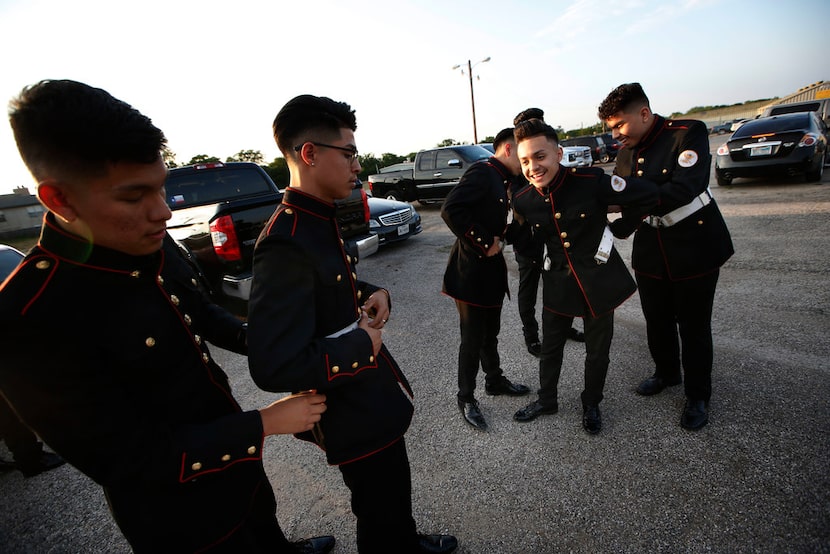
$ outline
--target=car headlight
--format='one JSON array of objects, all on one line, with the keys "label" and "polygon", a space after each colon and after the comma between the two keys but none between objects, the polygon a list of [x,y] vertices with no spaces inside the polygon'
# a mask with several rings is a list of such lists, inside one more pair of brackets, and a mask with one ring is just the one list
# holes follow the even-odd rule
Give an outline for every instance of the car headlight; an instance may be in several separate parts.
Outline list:
[{"label": "car headlight", "polygon": [[374,219],[370,219],[369,221],[369,225],[370,229],[374,229],[379,228],[381,227],[380,223],[376,220]]}]

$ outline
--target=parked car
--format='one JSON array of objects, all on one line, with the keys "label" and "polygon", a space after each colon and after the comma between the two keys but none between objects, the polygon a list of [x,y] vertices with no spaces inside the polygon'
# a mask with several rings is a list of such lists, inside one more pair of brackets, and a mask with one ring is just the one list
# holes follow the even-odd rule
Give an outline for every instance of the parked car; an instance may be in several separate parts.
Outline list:
[{"label": "parked car", "polygon": [[614,161],[619,151],[622,147],[622,144],[618,140],[614,139],[611,132],[598,135],[605,143],[606,147],[606,151],[609,157],[609,161]]},{"label": "parked car", "polygon": [[792,113],[806,111],[814,111],[818,113],[819,118],[823,120],[826,125],[830,126],[830,98],[818,98],[813,100],[801,102],[796,102],[774,105],[767,108],[761,116],[779,115],[787,113]]},{"label": "parked car", "polygon": [[734,132],[740,128],[746,121],[750,121],[747,119],[737,119],[732,122],[730,126],[730,132]]},{"label": "parked car", "polygon": [[586,146],[590,149],[593,163],[606,163],[610,161],[610,155],[608,154],[605,142],[602,138],[596,135],[589,135],[560,140],[560,146]]},{"label": "parked car", "polygon": [[416,153],[413,165],[400,170],[383,172],[368,176],[369,187],[374,197],[410,202],[416,200],[424,204],[443,201],[449,192],[457,183],[468,167],[479,160],[490,158],[491,152],[478,145],[454,145],[423,150]]},{"label": "parked car", "polygon": [[369,197],[368,202],[370,212],[369,227],[370,232],[378,236],[379,245],[382,245],[407,239],[422,232],[421,217],[413,206],[405,202],[379,198]]},{"label": "parked car", "polygon": [[828,154],[828,128],[815,112],[802,112],[760,118],[746,121],[717,151],[715,166],[717,183],[722,186],[730,185],[735,177],[759,177],[777,173],[787,175],[804,174],[808,181],[821,180],[823,169],[830,158]]},{"label": "parked car", "polygon": [[0,283],[2,283],[14,270],[17,267],[24,256],[20,251],[8,245],[0,244]]},{"label": "parked car", "polygon": [[712,126],[709,134],[718,134],[720,135],[732,132],[731,129],[732,122],[727,122]]}]

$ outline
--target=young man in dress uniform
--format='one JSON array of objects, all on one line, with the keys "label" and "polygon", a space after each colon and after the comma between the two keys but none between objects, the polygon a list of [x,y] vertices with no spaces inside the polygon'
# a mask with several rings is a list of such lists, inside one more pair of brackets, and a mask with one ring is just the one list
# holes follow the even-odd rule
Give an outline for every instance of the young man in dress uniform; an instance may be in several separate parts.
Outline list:
[{"label": "young man in dress uniform", "polygon": [[613,239],[607,227],[608,206],[627,206],[649,208],[657,201],[656,186],[651,183],[608,176],[599,168],[567,169],[560,165],[562,153],[556,131],[542,120],[533,118],[519,123],[515,131],[519,159],[524,175],[532,186],[514,196],[514,213],[544,245],[543,279],[542,350],[540,362],[540,386],[538,399],[516,413],[514,419],[521,422],[530,421],[543,414],[552,414],[558,412],[558,384],[567,336],[575,317],[583,318],[586,348],[584,389],[581,395],[584,430],[591,434],[599,433],[602,426],[600,408],[609,361],[609,353],[613,332],[613,310],[632,295],[636,286],[619,254],[613,247]]},{"label": "young man in dress uniform", "polygon": [[168,172],[159,153],[167,140],[147,117],[102,90],[72,81],[43,81],[25,89],[10,105],[10,119],[21,156],[37,181],[39,199],[48,210],[39,242],[0,290],[0,390],[27,425],[68,462],[102,486],[114,518],[134,552],[329,552],[335,539],[323,537],[295,544],[288,543],[275,517],[275,499],[261,461],[265,435],[299,432],[312,428],[325,408],[322,394],[289,397],[260,410],[243,411],[232,396],[227,377],[214,360],[206,342],[241,353],[246,352],[244,324],[203,297],[197,278],[165,231],[171,213],[165,201],[164,183]]},{"label": "young man in dress uniform", "polygon": [[497,134],[493,143],[495,154],[487,160],[475,163],[467,169],[457,185],[448,194],[441,208],[442,218],[457,238],[451,250],[443,281],[443,292],[454,299],[459,313],[461,338],[458,357],[458,383],[457,404],[465,421],[479,430],[487,430],[487,425],[474,394],[479,364],[485,374],[485,392],[490,395],[522,396],[531,392],[527,386],[513,383],[503,375],[498,350],[498,340],[503,298],[508,291],[506,263],[502,251],[510,204],[508,193],[512,178],[520,172],[512,128],[506,128]]},{"label": "young man in dress uniform", "polygon": [[639,83],[622,84],[612,91],[599,107],[599,115],[623,146],[617,156],[615,174],[624,177],[635,176],[650,180],[659,186],[660,204],[651,212],[623,212],[623,217],[613,222],[612,229],[617,237],[627,237],[636,230],[631,258],[647,327],[648,346],[655,364],[654,374],[638,385],[637,394],[649,396],[682,382],[681,361],[685,380],[686,403],[680,421],[682,428],[698,430],[707,424],[713,360],[711,325],[713,302],[720,267],[734,252],[730,235],[723,218],[708,188],[711,158],[707,130],[702,122],[695,120],[669,120],[651,112],[648,99]]},{"label": "young man in dress uniform", "polygon": [[[527,241],[521,238],[513,243],[513,249],[519,273],[519,281],[517,295],[517,304],[522,325],[523,336],[529,353],[538,358],[541,354],[541,342],[539,336],[539,325],[536,316],[536,304],[543,263],[543,243],[528,236]],[[514,127],[524,120],[534,118],[543,119],[544,111],[538,108],[530,108],[519,113],[514,119],[513,123]],[[511,197],[518,193],[521,188],[530,186],[520,173],[511,180]],[[568,338],[577,342],[584,342],[584,333],[573,327],[569,332]]]},{"label": "young man in dress uniform", "polygon": [[357,519],[357,542],[360,553],[383,553],[452,552],[458,543],[451,535],[418,535],[412,514],[410,469],[404,437],[413,413],[412,391],[400,368],[382,341],[381,331],[390,317],[391,299],[387,290],[358,280],[355,271],[356,259],[345,251],[335,214],[335,200],[348,197],[361,170],[354,136],[356,116],[348,104],[310,95],[301,95],[286,103],[273,122],[274,137],[290,168],[290,182],[282,201],[261,234],[254,254],[254,277],[249,312],[250,371],[257,384],[267,391],[319,390],[327,395],[328,410],[314,430],[298,436],[315,443],[325,451],[329,463],[338,466],[351,493],[351,507]]}]

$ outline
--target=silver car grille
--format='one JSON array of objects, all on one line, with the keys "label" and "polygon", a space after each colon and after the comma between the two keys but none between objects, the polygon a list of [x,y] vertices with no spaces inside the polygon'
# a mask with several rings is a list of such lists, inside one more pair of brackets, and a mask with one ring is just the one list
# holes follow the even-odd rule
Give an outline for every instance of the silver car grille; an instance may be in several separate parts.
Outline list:
[{"label": "silver car grille", "polygon": [[411,210],[408,208],[400,210],[387,214],[378,217],[382,225],[387,226],[397,226],[409,222],[411,218]]}]

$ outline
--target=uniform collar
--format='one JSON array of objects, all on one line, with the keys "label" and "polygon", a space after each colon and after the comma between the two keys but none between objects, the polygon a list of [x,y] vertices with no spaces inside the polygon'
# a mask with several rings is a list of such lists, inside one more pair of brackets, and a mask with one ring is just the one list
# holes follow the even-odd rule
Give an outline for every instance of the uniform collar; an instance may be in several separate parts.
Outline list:
[{"label": "uniform collar", "polygon": [[509,185],[509,183],[514,177],[512,174],[502,162],[495,157],[490,157],[487,161],[499,173],[505,181],[505,185]]},{"label": "uniform collar", "polygon": [[666,123],[666,119],[658,114],[654,114],[654,121],[652,126],[648,132],[643,138],[638,145],[635,146],[635,149],[642,149],[650,146],[662,131]]},{"label": "uniform collar", "polygon": [[148,270],[157,270],[162,256],[160,251],[146,256],[135,256],[97,245],[66,231],[59,226],[51,212],[46,214],[38,245],[41,250],[58,258],[72,263],[98,269],[129,273],[133,273]]},{"label": "uniform collar", "polygon": [[336,206],[332,203],[326,202],[295,187],[287,187],[284,192],[284,196],[282,202],[283,205],[304,211],[325,219],[333,219],[335,216]]}]

